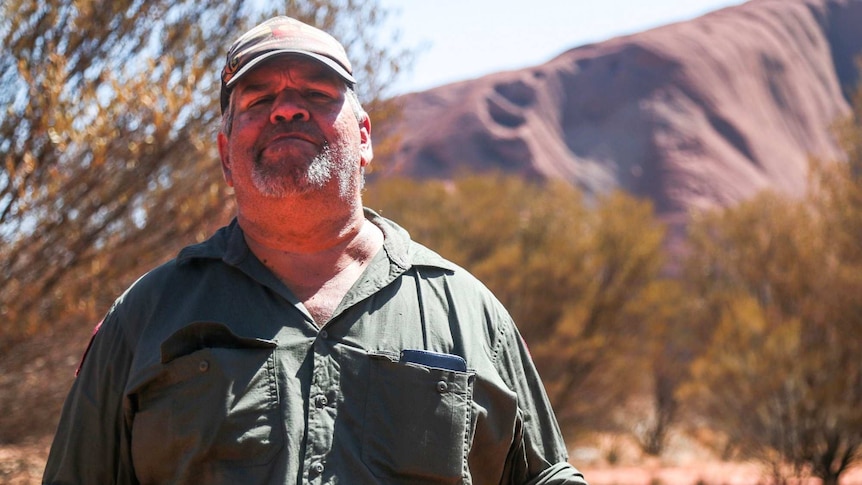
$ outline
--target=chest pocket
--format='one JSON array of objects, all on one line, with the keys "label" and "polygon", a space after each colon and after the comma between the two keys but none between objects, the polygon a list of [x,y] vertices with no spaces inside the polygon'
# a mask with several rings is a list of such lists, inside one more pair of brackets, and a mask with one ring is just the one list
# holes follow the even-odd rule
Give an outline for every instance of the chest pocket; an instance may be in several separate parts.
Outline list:
[{"label": "chest pocket", "polygon": [[271,461],[284,445],[284,426],[280,411],[275,361],[276,342],[235,336],[222,324],[196,323],[176,333],[162,344],[162,362],[149,378],[138,387],[134,394],[137,406],[132,427],[132,453],[136,468],[144,483],[183,482],[212,473],[214,467],[225,466],[231,468],[261,465]]},{"label": "chest pocket", "polygon": [[369,390],[366,406],[362,450],[363,462],[385,483],[435,484],[460,483],[467,474],[466,456],[469,445],[469,432],[472,427],[472,398],[474,373],[434,368],[419,364],[399,362],[388,355],[370,354]]}]

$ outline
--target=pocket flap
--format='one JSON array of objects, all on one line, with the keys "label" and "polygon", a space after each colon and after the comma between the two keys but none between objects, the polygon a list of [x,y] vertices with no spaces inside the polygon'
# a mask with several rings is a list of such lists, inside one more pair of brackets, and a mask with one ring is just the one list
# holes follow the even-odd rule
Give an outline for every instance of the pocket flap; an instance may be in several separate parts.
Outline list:
[{"label": "pocket flap", "polygon": [[205,348],[249,348],[272,349],[277,348],[277,343],[273,341],[264,339],[244,337],[236,335],[224,323],[216,322],[193,322],[174,333],[162,343],[160,348],[161,356],[161,363],[165,364],[177,358]]}]

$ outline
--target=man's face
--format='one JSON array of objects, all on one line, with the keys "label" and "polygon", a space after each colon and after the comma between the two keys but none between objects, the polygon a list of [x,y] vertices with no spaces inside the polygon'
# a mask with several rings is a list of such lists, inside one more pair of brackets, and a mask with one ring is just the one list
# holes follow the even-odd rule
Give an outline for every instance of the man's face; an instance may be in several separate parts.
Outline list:
[{"label": "man's face", "polygon": [[245,75],[234,88],[230,106],[231,112],[229,134],[219,134],[219,147],[226,180],[241,197],[247,190],[269,198],[279,198],[322,190],[336,190],[339,197],[349,199],[359,193],[362,177],[361,169],[371,160],[370,125],[366,117],[359,120],[345,94],[346,86],[332,71],[315,61],[297,56],[270,59]]}]

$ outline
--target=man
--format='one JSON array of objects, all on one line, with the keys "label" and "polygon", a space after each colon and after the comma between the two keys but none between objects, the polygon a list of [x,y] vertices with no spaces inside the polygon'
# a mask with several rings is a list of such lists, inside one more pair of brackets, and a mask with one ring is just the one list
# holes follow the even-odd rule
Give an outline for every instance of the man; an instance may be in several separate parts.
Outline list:
[{"label": "man", "polygon": [[221,106],[224,120],[218,143],[225,180],[234,189],[238,210],[236,219],[204,243],[183,249],[176,259],[146,274],[118,299],[93,337],[65,406],[44,475],[44,483],[194,484],[373,483],[527,483],[584,484],[582,475],[566,462],[564,443],[537,374],[510,316],[489,291],[465,271],[411,240],[405,230],[362,206],[363,169],[372,159],[370,120],[356,99],[351,65],[342,46],[328,34],[289,18],[279,16],[256,27],[233,43],[222,74]]}]

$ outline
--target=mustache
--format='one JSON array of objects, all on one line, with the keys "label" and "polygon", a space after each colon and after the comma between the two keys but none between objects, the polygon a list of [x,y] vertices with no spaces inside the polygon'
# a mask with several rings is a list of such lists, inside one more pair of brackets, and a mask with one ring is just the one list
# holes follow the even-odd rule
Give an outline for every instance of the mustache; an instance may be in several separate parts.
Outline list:
[{"label": "mustache", "polygon": [[321,131],[315,126],[306,122],[300,121],[290,121],[277,124],[267,128],[258,138],[254,146],[255,153],[261,153],[271,141],[283,136],[289,136],[302,138],[316,143],[322,146],[326,144],[327,140]]}]

